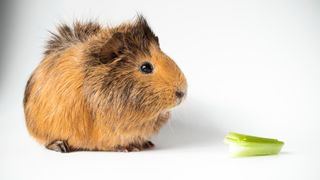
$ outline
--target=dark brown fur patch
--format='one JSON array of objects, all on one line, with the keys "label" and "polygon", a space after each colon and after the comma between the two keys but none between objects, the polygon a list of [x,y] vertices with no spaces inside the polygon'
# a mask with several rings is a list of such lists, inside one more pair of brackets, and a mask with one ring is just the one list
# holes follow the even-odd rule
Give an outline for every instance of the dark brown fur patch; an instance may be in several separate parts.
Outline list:
[{"label": "dark brown fur patch", "polygon": [[107,41],[98,54],[95,54],[96,58],[98,58],[101,63],[104,64],[110,63],[116,58],[120,56],[120,54],[122,54],[125,47],[124,38],[125,38],[123,34],[124,33],[114,33],[111,38]]},{"label": "dark brown fur patch", "polygon": [[139,15],[132,29],[132,34],[135,36],[137,36],[144,40],[144,43],[141,45],[144,45],[145,48],[148,48],[150,41],[152,41],[158,44],[159,45],[158,37],[156,36],[150,27],[146,20],[143,16]]},{"label": "dark brown fur patch", "polygon": [[62,50],[70,46],[75,43],[79,42],[83,42],[93,35],[100,31],[101,27],[99,24],[92,22],[85,23],[75,22],[72,27],[68,26],[69,25],[63,24],[58,27],[58,31],[59,32],[55,33],[50,32],[52,35],[51,39],[47,42],[46,48],[45,55],[47,55],[53,52]]},{"label": "dark brown fur patch", "polygon": [[129,47],[129,50],[135,53],[137,53],[150,54],[149,47],[150,44],[153,43],[159,45],[158,38],[154,33],[150,27],[146,20],[143,16],[139,15],[136,20],[133,24],[128,30],[129,31],[125,33],[125,42],[127,43],[127,47]]},{"label": "dark brown fur patch", "polygon": [[[137,54],[150,55],[149,45],[152,43],[159,45],[158,39],[153,32],[147,22],[143,16],[138,16],[136,20],[132,24],[128,25],[125,31],[120,28],[115,28],[113,32],[112,36],[105,40],[105,43],[99,48],[95,48],[92,52],[88,52],[94,57],[93,62],[88,62],[89,64],[94,65],[104,64],[114,62],[112,61],[122,55],[127,56],[131,56],[133,60]],[[96,45],[100,43],[95,43]]]}]

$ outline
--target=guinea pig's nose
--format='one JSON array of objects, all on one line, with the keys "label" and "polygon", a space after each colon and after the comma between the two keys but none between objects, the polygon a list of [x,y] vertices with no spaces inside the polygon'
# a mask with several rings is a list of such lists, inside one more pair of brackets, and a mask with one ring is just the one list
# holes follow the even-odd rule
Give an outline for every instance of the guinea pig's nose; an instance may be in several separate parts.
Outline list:
[{"label": "guinea pig's nose", "polygon": [[175,94],[178,98],[182,98],[184,96],[184,92],[180,91],[176,91]]}]

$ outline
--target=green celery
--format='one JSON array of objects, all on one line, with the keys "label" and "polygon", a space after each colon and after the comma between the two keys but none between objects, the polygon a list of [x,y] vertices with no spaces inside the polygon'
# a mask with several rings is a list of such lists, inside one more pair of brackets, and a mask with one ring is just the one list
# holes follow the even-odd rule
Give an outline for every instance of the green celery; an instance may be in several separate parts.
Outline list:
[{"label": "green celery", "polygon": [[236,157],[255,156],[270,155],[274,155],[279,153],[284,144],[284,142],[274,139],[259,137],[242,134],[231,132],[225,136],[224,142],[229,145],[229,149],[232,156]]}]

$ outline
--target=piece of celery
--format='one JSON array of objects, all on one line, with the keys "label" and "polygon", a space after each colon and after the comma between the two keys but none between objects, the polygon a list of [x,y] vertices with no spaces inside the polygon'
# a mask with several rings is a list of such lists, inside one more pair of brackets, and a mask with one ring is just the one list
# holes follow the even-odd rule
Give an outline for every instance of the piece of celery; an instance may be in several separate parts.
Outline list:
[{"label": "piece of celery", "polygon": [[229,149],[231,154],[235,157],[254,156],[270,155],[274,155],[279,153],[284,143],[275,139],[265,138],[247,135],[231,132],[225,136],[224,141],[225,143],[229,145]]}]

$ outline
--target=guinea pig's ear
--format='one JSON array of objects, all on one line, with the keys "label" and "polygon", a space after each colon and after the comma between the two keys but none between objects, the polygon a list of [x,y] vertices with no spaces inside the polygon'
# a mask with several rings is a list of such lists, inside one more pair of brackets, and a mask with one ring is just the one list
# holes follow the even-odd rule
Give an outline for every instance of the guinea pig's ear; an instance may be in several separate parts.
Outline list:
[{"label": "guinea pig's ear", "polygon": [[113,60],[120,56],[123,52],[125,48],[125,37],[123,33],[117,32],[115,33],[114,33],[110,39],[103,45],[99,54],[99,59],[101,63],[105,64],[113,62]]}]

